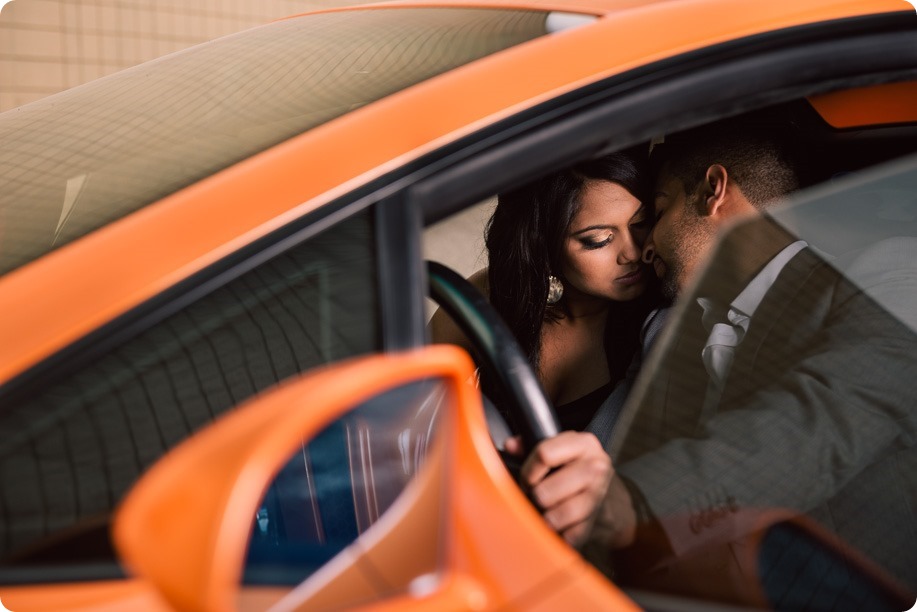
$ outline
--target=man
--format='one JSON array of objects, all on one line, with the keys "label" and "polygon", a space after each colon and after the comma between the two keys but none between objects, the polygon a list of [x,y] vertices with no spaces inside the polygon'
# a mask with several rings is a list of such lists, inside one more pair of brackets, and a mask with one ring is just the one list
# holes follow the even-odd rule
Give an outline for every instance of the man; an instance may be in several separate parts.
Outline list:
[{"label": "man", "polygon": [[[550,524],[574,544],[587,532],[595,505],[599,506],[585,551],[601,567],[610,551],[618,551],[619,565],[640,585],[756,604],[748,589],[757,570],[748,552],[749,536],[766,524],[768,513],[779,509],[810,517],[882,567],[885,572],[912,591],[917,591],[917,407],[917,345],[912,331],[892,317],[812,251],[760,213],[796,186],[796,174],[771,126],[726,121],[671,137],[654,155],[658,166],[655,200],[657,223],[643,250],[670,297],[676,298],[677,324],[666,331],[648,365],[655,376],[636,390],[609,449],[615,465],[604,470],[598,446],[588,435],[569,432],[541,444],[527,460],[522,472]],[[711,576],[723,592],[710,593]],[[708,260],[712,266],[698,277]]]}]

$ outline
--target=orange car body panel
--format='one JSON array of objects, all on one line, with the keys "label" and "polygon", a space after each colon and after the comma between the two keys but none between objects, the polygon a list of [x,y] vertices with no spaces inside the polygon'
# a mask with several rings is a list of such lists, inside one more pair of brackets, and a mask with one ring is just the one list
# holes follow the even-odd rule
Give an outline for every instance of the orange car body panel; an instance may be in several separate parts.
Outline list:
[{"label": "orange car body panel", "polygon": [[[606,15],[594,24],[537,39],[441,75],[329,122],[188,187],[0,278],[0,300],[5,306],[0,323],[0,385],[93,330],[244,245],[347,192],[453,140],[558,95],[627,70],[696,49],[776,29],[860,15],[907,10],[910,6],[901,0],[785,0],[738,5],[734,0],[710,0],[703,2],[492,2],[474,2],[473,6],[551,8]],[[312,168],[310,181],[302,181],[301,169]],[[432,4],[401,3],[397,6],[439,6]],[[662,24],[678,24],[662,31]]]},{"label": "orange car body panel", "polygon": [[[148,581],[138,578],[112,580],[29,586],[4,587],[0,596],[3,605],[15,612],[32,612],[45,611],[64,612],[69,611],[118,612],[131,611],[156,612],[172,612],[176,609],[168,603]],[[238,610],[266,610],[286,594],[288,590],[274,587],[248,587],[238,595]]]},{"label": "orange car body panel", "polygon": [[137,579],[129,580],[114,580],[21,587],[5,587],[0,595],[4,606],[15,612],[62,610],[92,610],[100,612],[117,612],[125,610],[142,610],[150,612],[164,612],[174,610],[147,582]]},{"label": "orange car body panel", "polygon": [[809,98],[810,102],[828,124],[836,128],[850,128],[874,125],[902,123],[912,123],[917,121],[917,82],[910,81],[846,90]]}]

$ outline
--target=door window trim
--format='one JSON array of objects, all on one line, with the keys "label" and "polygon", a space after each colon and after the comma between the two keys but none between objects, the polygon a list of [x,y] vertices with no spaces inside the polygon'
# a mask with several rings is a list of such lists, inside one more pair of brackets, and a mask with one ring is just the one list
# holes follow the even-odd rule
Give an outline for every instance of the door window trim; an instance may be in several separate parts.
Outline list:
[{"label": "door window trim", "polygon": [[425,273],[422,266],[421,225],[419,209],[411,205],[403,191],[376,206],[376,233],[379,279],[378,295],[380,299],[381,317],[382,345],[386,351],[396,351],[417,348],[425,344],[424,288]]}]

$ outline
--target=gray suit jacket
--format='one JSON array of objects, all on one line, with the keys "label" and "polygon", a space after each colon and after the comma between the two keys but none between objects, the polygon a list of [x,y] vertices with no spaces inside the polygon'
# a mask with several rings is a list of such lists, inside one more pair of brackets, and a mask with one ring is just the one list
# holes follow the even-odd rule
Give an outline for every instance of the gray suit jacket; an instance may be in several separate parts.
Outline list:
[{"label": "gray suit jacket", "polygon": [[[707,335],[700,323],[701,311],[694,298],[718,293],[722,269],[754,244],[726,241],[715,256],[715,263],[682,306],[686,312],[665,331],[649,383],[638,389],[610,449],[617,471],[637,487],[665,533],[676,557],[739,539],[755,528],[746,509],[763,510],[778,508],[805,513],[876,562],[911,590],[917,589],[917,335],[810,250],[803,250],[786,266],[761,303],[740,346],[720,400],[711,412],[703,407],[708,378],[699,357]],[[725,288],[726,304],[737,291]],[[913,269],[897,278],[914,279]]]}]

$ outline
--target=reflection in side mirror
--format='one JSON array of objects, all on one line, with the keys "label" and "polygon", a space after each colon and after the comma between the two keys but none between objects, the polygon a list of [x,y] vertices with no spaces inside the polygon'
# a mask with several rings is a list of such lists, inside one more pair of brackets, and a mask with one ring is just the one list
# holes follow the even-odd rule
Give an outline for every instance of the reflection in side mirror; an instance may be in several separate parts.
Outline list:
[{"label": "reflection in side mirror", "polygon": [[[373,397],[347,413],[299,447],[271,484],[255,515],[243,580],[244,584],[281,585],[292,586],[301,582],[343,550],[374,525],[404,491],[424,465],[428,450],[435,437],[438,417],[448,396],[442,380],[423,380],[400,386]],[[413,550],[412,555],[422,556],[432,563],[420,573],[435,573],[435,555]],[[433,537],[428,545],[435,550],[436,542]]]}]

